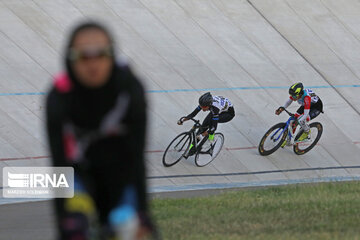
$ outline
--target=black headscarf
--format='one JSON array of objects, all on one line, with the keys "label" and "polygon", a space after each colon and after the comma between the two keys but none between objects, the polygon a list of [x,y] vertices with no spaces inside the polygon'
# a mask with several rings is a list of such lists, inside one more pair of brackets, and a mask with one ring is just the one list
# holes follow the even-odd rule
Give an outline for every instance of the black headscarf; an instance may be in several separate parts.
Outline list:
[{"label": "black headscarf", "polygon": [[[72,63],[69,58],[71,49],[73,46],[75,39],[78,35],[79,34],[85,31],[92,30],[97,30],[104,33],[104,35],[106,35],[109,40],[111,55],[112,60],[113,64],[112,72],[109,76],[109,81],[104,85],[108,85],[111,81],[115,73],[115,67],[116,69],[115,62],[116,57],[115,54],[115,46],[114,41],[112,36],[106,27],[96,22],[90,21],[88,22],[84,22],[80,24],[75,27],[70,35],[68,43],[66,49],[65,63],[66,69],[70,78],[73,83],[75,88],[79,88],[83,90],[98,90],[95,88],[96,89],[91,89],[81,84],[73,70]],[[107,86],[102,86],[105,87]]]},{"label": "black headscarf", "polygon": [[[79,120],[82,119],[81,122],[89,127],[95,127],[99,122],[104,113],[108,111],[115,103],[120,88],[126,88],[127,83],[123,73],[116,64],[115,45],[111,34],[105,27],[98,23],[94,22],[86,22],[78,25],[70,35],[69,41],[66,49],[65,64],[68,75],[73,84],[74,89],[73,93],[72,104],[73,116]],[[110,43],[113,65],[108,81],[103,86],[96,88],[89,88],[80,83],[73,69],[73,63],[69,60],[70,51],[73,46],[75,38],[82,32],[88,30],[98,30],[104,33],[108,38]]]}]

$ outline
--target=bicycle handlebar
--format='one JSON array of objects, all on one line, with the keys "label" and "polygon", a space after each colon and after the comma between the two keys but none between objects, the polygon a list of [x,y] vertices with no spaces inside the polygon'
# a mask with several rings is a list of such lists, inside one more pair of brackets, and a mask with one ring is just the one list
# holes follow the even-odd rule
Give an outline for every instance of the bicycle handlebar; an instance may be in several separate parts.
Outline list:
[{"label": "bicycle handlebar", "polygon": [[200,124],[200,121],[193,118],[181,117],[180,120],[182,123],[184,118],[185,119],[191,120],[196,124]]},{"label": "bicycle handlebar", "polygon": [[295,114],[292,113],[287,110],[283,107],[281,107],[283,110],[284,111],[290,116],[293,117],[295,117]]}]

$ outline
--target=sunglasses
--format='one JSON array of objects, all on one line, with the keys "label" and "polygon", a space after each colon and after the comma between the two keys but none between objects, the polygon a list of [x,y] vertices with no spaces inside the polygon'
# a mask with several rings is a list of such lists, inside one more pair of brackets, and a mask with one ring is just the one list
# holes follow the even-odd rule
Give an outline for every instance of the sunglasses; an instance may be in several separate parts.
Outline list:
[{"label": "sunglasses", "polygon": [[69,60],[73,62],[80,61],[84,61],[92,59],[106,58],[111,57],[113,56],[111,47],[109,46],[110,47],[100,48],[90,48],[81,50],[75,49],[74,48],[70,49],[69,56],[68,55]]}]

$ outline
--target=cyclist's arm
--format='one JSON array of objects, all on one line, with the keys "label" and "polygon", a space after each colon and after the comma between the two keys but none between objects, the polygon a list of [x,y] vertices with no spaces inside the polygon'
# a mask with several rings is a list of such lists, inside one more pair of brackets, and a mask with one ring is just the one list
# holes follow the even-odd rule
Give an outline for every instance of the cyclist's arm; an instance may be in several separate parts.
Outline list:
[{"label": "cyclist's arm", "polygon": [[309,115],[311,104],[311,97],[309,96],[305,96],[304,99],[304,112],[303,116],[305,120]]},{"label": "cyclist's arm", "polygon": [[193,118],[200,112],[201,108],[199,105],[193,112],[186,116],[187,119],[189,119]]},{"label": "cyclist's arm", "polygon": [[135,182],[135,186],[138,198],[138,207],[139,213],[146,215],[148,210],[147,198],[146,189],[146,176],[144,154],[145,147],[146,129],[147,116],[146,115],[146,106],[145,95],[144,90],[140,82],[133,74],[130,69],[126,69],[131,86],[131,99],[129,116],[130,118],[129,124],[130,130],[130,135],[132,158],[131,160],[134,161],[134,172],[137,176],[134,176]]},{"label": "cyclist's arm", "polygon": [[[48,95],[46,101],[46,130],[48,139],[48,143],[50,150],[52,165],[55,166],[66,166],[65,157],[64,145],[63,140],[63,131],[62,133],[63,125],[62,121],[63,113],[63,109],[61,101],[58,95],[53,88]],[[54,202],[55,209],[56,213],[56,222],[59,230],[60,228],[61,218],[64,213],[64,199],[60,198],[56,198]]]},{"label": "cyclist's arm", "polygon": [[285,109],[289,106],[291,105],[294,100],[293,100],[291,96],[285,103],[283,106]]},{"label": "cyclist's arm", "polygon": [[65,157],[64,145],[63,140],[63,133],[62,131],[63,127],[62,118],[63,108],[61,102],[61,100],[55,90],[53,89],[49,94],[47,98],[46,107],[46,127],[50,151],[52,158],[51,158],[54,166],[63,166],[66,164]]},{"label": "cyclist's arm", "polygon": [[134,100],[131,107],[134,111],[131,117],[132,121],[132,125],[131,129],[132,135],[134,139],[133,149],[135,164],[135,182],[136,190],[138,198],[138,214],[141,226],[141,229],[152,232],[154,228],[148,208],[148,199],[146,189],[147,189],[146,180],[146,171],[144,151],[145,151],[146,127],[147,120],[145,94],[144,90],[142,86],[135,76],[133,76],[133,81],[135,84],[135,90],[133,93]]}]

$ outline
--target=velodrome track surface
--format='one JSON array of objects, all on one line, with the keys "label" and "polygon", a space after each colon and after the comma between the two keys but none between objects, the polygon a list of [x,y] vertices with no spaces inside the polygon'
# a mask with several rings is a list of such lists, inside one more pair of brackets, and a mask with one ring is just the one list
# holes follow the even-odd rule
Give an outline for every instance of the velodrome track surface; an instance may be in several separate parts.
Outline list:
[{"label": "velodrome track surface", "polygon": [[[11,166],[41,166],[50,164],[43,130],[44,116],[44,93],[51,83],[51,76],[61,70],[62,47],[70,26],[85,16],[100,18],[111,26],[123,52],[143,79],[147,89],[149,112],[149,132],[147,148],[147,155],[149,183],[153,192],[195,189],[293,183],[301,182],[358,179],[360,173],[360,2],[353,0],[272,0],[104,0],[0,0],[0,167]],[[213,163],[203,168],[195,167],[191,161],[183,161],[171,168],[163,168],[161,161],[163,151],[171,140],[179,133],[191,127],[190,123],[177,127],[176,121],[196,108],[198,96],[207,91],[226,96],[235,104],[236,116],[231,123],[220,125],[219,130],[226,136],[224,149]],[[287,115],[275,116],[273,111],[287,100],[287,88],[297,80],[313,88],[323,101],[325,114],[318,117],[325,129],[318,146],[304,156],[296,156],[289,147],[267,157],[259,156],[256,146],[267,129],[276,123],[287,120]],[[290,109],[295,111],[297,107],[294,103]],[[202,112],[198,118],[206,117]]]}]

